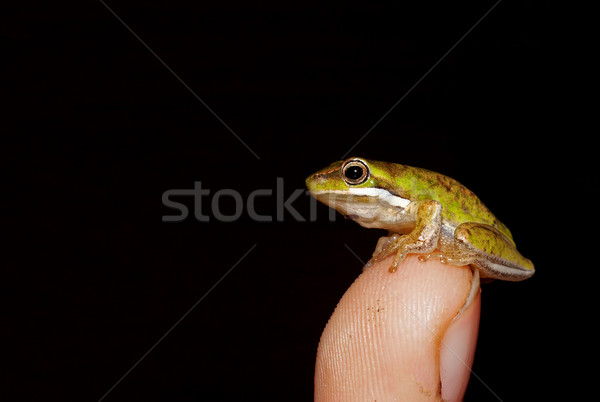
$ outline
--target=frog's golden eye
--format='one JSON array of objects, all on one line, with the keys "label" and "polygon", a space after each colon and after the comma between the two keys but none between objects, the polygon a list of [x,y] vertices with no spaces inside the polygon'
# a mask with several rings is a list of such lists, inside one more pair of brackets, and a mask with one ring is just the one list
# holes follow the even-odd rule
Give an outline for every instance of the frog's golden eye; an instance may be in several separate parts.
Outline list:
[{"label": "frog's golden eye", "polygon": [[356,159],[346,162],[342,168],[342,176],[345,182],[350,185],[358,185],[364,183],[368,179],[370,174],[368,166],[361,160]]}]

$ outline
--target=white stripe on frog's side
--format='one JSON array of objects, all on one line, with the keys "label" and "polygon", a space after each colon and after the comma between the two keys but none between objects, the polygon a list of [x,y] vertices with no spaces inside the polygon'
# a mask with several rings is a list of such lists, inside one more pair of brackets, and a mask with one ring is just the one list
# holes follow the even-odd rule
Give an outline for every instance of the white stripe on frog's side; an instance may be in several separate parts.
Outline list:
[{"label": "white stripe on frog's side", "polygon": [[359,196],[364,196],[375,197],[389,205],[405,208],[410,204],[410,200],[392,194],[388,191],[384,189],[369,187],[363,188],[350,188],[346,191],[340,190],[331,190],[325,191],[322,193],[337,194],[347,194]]}]

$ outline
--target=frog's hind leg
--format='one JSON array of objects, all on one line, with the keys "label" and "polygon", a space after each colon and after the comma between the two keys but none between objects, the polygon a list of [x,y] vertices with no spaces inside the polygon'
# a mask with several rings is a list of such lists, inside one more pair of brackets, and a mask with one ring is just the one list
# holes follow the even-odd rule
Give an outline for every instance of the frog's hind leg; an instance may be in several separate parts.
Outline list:
[{"label": "frog's hind leg", "polygon": [[468,257],[469,263],[479,270],[482,278],[492,278],[513,281],[525,280],[534,274],[534,267],[531,261],[520,254],[511,240],[498,230],[489,225],[478,223],[468,222],[460,225],[456,228],[454,235],[455,244],[459,253]]}]

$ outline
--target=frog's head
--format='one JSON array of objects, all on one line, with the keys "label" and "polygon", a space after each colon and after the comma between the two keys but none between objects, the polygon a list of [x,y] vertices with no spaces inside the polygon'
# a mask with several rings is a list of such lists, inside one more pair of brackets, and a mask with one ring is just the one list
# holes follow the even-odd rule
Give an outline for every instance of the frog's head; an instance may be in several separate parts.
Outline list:
[{"label": "frog's head", "polygon": [[362,158],[355,157],[342,161],[338,161],[308,177],[306,181],[307,188],[316,199],[335,209],[346,217],[354,220],[366,227],[384,227],[381,223],[387,221],[401,209],[405,209],[411,200],[402,197],[396,193],[395,188],[394,173],[388,163],[384,162],[370,161]]}]

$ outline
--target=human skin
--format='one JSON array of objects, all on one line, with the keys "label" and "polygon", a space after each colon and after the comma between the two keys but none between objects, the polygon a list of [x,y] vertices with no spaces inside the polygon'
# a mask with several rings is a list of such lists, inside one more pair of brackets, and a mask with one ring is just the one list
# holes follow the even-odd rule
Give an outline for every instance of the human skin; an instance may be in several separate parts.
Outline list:
[{"label": "human skin", "polygon": [[361,274],[343,296],[325,328],[318,347],[315,376],[315,401],[450,401],[459,401],[463,398],[470,374],[476,343],[480,309],[480,291],[476,289],[476,297],[465,307],[474,277],[470,268],[442,264],[434,258],[421,263],[415,255],[409,255],[394,274],[388,272],[393,256],[377,263]]}]

